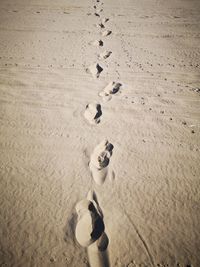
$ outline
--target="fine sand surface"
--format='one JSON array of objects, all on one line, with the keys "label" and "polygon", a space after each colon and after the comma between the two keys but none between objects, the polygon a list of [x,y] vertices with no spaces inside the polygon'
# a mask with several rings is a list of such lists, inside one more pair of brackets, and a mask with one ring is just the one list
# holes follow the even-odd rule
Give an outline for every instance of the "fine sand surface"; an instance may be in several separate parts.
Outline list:
[{"label": "fine sand surface", "polygon": [[[200,267],[200,261],[200,113],[200,0],[11,0],[0,0],[0,266],[15,267],[44,267],[51,266],[88,267],[90,262],[91,267],[165,267]],[[93,247],[85,248],[79,245],[75,236],[77,222],[76,205],[87,197],[89,190],[94,190],[98,200],[99,210],[94,214],[102,214],[105,231],[109,242],[106,255],[98,266],[93,262]]]}]

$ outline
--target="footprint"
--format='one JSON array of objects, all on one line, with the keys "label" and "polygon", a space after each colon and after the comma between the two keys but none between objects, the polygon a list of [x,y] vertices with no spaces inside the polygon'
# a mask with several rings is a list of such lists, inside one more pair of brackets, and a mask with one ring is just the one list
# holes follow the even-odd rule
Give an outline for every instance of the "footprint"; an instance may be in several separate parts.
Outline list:
[{"label": "footprint", "polygon": [[99,55],[100,60],[101,59],[105,59],[109,57],[112,53],[111,51],[105,51]]},{"label": "footprint", "polygon": [[77,203],[76,207],[76,211],[78,216],[78,221],[76,226],[75,235],[77,240],[80,245],[87,248],[88,259],[90,266],[101,266],[108,267],[110,266],[109,262],[109,258],[107,248],[109,243],[109,239],[104,231],[105,227],[103,219],[103,214],[99,206],[96,195],[94,191],[89,191],[87,198]]},{"label": "footprint", "polygon": [[103,18],[102,21],[102,23],[105,23],[109,21],[109,18]]},{"label": "footprint", "polygon": [[113,32],[110,30],[104,30],[106,31],[102,32],[102,36],[105,36],[103,37],[108,36]]},{"label": "footprint", "polygon": [[94,78],[99,78],[100,74],[103,70],[103,68],[97,63],[98,64],[91,65],[86,71],[91,73]]},{"label": "footprint", "polygon": [[111,81],[113,82],[111,82],[105,87],[103,91],[99,93],[99,96],[104,97],[108,97],[107,101],[108,100],[112,99],[111,98],[111,95],[114,94],[115,94],[119,91],[122,86],[122,83]]},{"label": "footprint", "polygon": [[106,28],[105,27],[103,23],[99,23],[101,24],[97,24],[97,27],[100,27],[102,29]]},{"label": "footprint", "polygon": [[84,199],[77,203],[76,207],[76,211],[78,216],[77,223],[75,231],[75,235],[77,240],[80,245],[84,247],[88,247],[89,246],[100,238],[104,232],[105,227],[104,224],[102,216],[98,209],[98,204],[93,200]]},{"label": "footprint", "polygon": [[102,106],[98,103],[91,103],[87,105],[86,108],[84,115],[86,119],[87,119],[90,124],[98,124],[100,122],[100,118],[102,114],[101,107]]},{"label": "footprint", "polygon": [[95,148],[91,156],[89,165],[92,176],[94,180],[98,185],[102,185],[104,182],[106,178],[108,171],[108,167],[114,146],[106,140],[104,140]]},{"label": "footprint", "polygon": [[103,46],[103,44],[104,44],[102,40],[95,40],[92,44],[92,45],[97,46]]},{"label": "footprint", "polygon": [[96,13],[100,13],[104,11],[103,10],[102,8],[100,9],[96,9]]}]

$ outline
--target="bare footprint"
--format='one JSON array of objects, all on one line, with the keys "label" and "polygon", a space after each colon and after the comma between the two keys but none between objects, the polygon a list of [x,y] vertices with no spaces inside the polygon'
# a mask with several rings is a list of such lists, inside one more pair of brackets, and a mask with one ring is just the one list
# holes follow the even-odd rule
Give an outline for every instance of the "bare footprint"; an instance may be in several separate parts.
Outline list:
[{"label": "bare footprint", "polygon": [[109,18],[102,18],[102,23],[105,23],[109,21]]},{"label": "bare footprint", "polygon": [[102,9],[100,5],[99,7],[96,7],[96,13],[98,14],[102,12],[103,12],[103,7]]},{"label": "bare footprint", "polygon": [[108,36],[113,32],[110,30],[104,30],[106,31],[102,32],[102,36],[105,36],[103,37]]},{"label": "bare footprint", "polygon": [[111,51],[105,51],[99,55],[100,60],[101,59],[105,59],[109,57],[112,53]]},{"label": "bare footprint", "polygon": [[88,257],[89,263],[91,267],[108,267],[110,266],[109,262],[109,258],[107,250],[109,242],[109,240],[105,232],[104,233],[105,227],[103,220],[103,214],[99,206],[96,195],[94,191],[89,191],[87,198],[77,203],[76,207],[76,211],[78,216],[78,218],[75,231],[75,235],[77,240],[80,245],[87,248]]},{"label": "bare footprint", "polygon": [[86,247],[90,246],[93,243],[99,239],[104,232],[105,227],[104,224],[103,219],[97,208],[97,204],[95,204],[95,201],[91,201],[87,199],[85,199],[77,203],[76,207],[76,211],[78,216],[78,220],[75,231],[75,235],[78,242],[81,246]]},{"label": "bare footprint", "polygon": [[86,71],[91,73],[94,78],[99,78],[100,74],[103,70],[103,68],[97,63],[98,64],[91,65]]},{"label": "bare footprint", "polygon": [[102,29],[106,28],[105,27],[103,23],[99,23],[101,24],[97,24],[97,27],[100,27]]},{"label": "bare footprint", "polygon": [[103,91],[99,93],[99,97],[100,96],[104,98],[104,100],[109,100],[113,97],[111,97],[112,94],[116,94],[120,89],[122,87],[122,83],[111,81],[113,82],[111,82],[105,87]]},{"label": "bare footprint", "polygon": [[108,167],[112,153],[113,148],[114,148],[112,144],[107,141],[109,140],[104,140],[95,148],[91,156],[89,165],[92,176],[94,180],[98,185],[102,185],[104,182],[107,176],[108,171]]},{"label": "bare footprint", "polygon": [[100,123],[100,118],[102,114],[101,105],[98,103],[91,103],[86,106],[86,109],[84,113],[85,118],[87,119],[90,124],[96,124]]},{"label": "bare footprint", "polygon": [[104,44],[102,40],[96,40],[90,44],[93,44],[91,45],[98,46],[103,46],[103,44]]}]

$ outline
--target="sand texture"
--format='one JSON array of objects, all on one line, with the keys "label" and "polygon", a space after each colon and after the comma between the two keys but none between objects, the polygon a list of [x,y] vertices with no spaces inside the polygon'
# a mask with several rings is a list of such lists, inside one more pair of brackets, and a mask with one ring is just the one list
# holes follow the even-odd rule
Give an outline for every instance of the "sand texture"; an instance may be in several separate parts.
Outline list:
[{"label": "sand texture", "polygon": [[[200,267],[200,261],[200,0],[11,0],[0,0],[0,266],[13,267],[157,267]],[[95,199],[89,196],[87,192],[94,192]],[[99,222],[102,228],[100,233],[98,228]]]}]

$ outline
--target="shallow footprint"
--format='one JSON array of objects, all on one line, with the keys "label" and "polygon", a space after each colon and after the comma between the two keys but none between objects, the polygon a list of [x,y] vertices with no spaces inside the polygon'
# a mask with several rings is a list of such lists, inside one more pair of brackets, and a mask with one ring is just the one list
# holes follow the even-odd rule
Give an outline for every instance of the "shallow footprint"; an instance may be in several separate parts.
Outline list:
[{"label": "shallow footprint", "polygon": [[99,55],[100,60],[101,59],[105,59],[109,57],[112,53],[111,51],[105,51]]},{"label": "shallow footprint", "polygon": [[106,28],[105,27],[103,23],[99,23],[101,24],[97,24],[96,26],[102,29]]},{"label": "shallow footprint", "polygon": [[90,44],[93,44],[91,45],[98,46],[103,46],[103,44],[104,44],[102,40],[96,40]]},{"label": "shallow footprint", "polygon": [[115,94],[119,91],[122,86],[122,83],[117,82],[113,81],[111,82],[105,87],[103,91],[99,93],[99,96],[104,97],[104,100],[107,100],[105,99],[109,100],[111,99],[111,95],[114,94]]},{"label": "shallow footprint", "polygon": [[105,23],[109,21],[109,18],[102,18],[102,23]]},{"label": "shallow footprint", "polygon": [[102,114],[101,105],[98,103],[91,103],[86,106],[86,109],[84,113],[85,118],[87,119],[90,124],[96,124],[100,123],[100,118]]},{"label": "shallow footprint", "polygon": [[102,36],[108,36],[113,32],[111,30],[107,30],[103,32],[102,31]]},{"label": "shallow footprint", "polygon": [[103,70],[103,68],[97,63],[98,64],[91,65],[86,71],[88,72],[89,71],[92,75],[94,78],[99,78],[100,74]]},{"label": "shallow footprint", "polygon": [[102,185],[104,182],[107,176],[108,171],[108,167],[114,146],[106,140],[104,140],[95,148],[91,156],[89,165],[92,176],[94,180],[98,185]]}]

